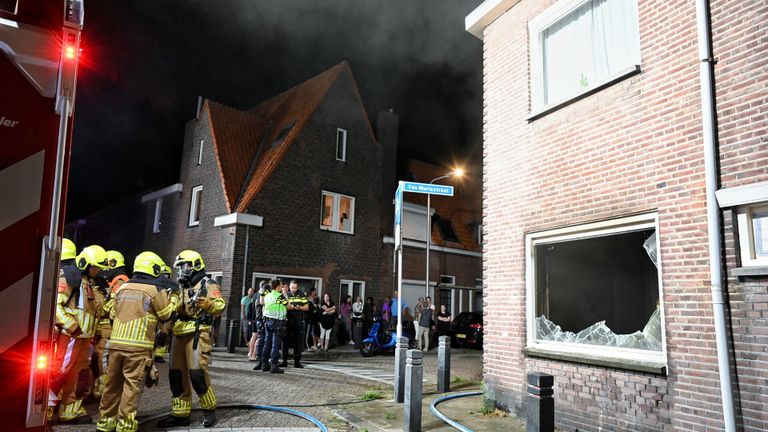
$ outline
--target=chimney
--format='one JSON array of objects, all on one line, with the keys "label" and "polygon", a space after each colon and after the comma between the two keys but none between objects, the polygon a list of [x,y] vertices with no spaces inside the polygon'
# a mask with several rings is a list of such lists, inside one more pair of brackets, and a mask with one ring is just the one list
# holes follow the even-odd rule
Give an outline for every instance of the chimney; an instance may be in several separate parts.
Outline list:
[{"label": "chimney", "polygon": [[398,132],[398,117],[391,108],[378,113],[377,120],[376,134],[382,149],[381,178],[381,194],[382,210],[381,227],[382,235],[392,235],[394,219],[394,210],[393,201],[396,188],[397,170]]}]

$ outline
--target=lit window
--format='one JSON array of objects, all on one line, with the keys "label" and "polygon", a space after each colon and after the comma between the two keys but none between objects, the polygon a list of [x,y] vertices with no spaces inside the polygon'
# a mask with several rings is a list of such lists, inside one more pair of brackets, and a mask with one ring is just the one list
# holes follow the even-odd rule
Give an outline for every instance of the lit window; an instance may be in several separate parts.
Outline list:
[{"label": "lit window", "polygon": [[347,130],[339,128],[337,130],[336,155],[336,159],[340,161],[346,161],[346,152]]},{"label": "lit window", "polygon": [[196,226],[200,224],[200,212],[203,186],[200,185],[193,188],[192,193],[190,206],[189,221],[189,226]]},{"label": "lit window", "polygon": [[624,75],[639,70],[640,58],[637,0],[561,0],[529,22],[531,63],[532,105],[534,112],[543,111],[589,91],[600,87]]},{"label": "lit window", "polygon": [[154,218],[153,223],[153,233],[157,233],[160,232],[161,217],[161,213],[163,198],[157,198],[155,206]]},{"label": "lit window", "polygon": [[741,260],[741,266],[768,266],[768,203],[762,203],[757,205],[738,207],[737,214]]},{"label": "lit window", "polygon": [[204,140],[200,140],[199,143],[197,166],[201,165],[202,161],[203,152]]},{"label": "lit window", "polygon": [[353,233],[354,229],[354,198],[349,196],[322,191],[321,216],[321,229],[346,233]]},{"label": "lit window", "polygon": [[655,215],[641,215],[615,220],[530,234],[526,237],[528,346],[558,351],[576,352],[596,356],[628,358],[643,357],[649,360],[663,361],[663,313],[660,306],[661,288]]}]

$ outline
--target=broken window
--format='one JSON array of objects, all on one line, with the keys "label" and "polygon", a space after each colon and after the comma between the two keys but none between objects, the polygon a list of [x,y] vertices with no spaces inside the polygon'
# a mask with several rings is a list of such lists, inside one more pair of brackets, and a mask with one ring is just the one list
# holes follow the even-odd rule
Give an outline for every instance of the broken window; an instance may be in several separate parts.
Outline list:
[{"label": "broken window", "polygon": [[578,235],[533,241],[535,289],[535,311],[534,336],[537,342],[548,341],[658,351],[662,350],[662,324],[659,306],[659,288],[658,259],[655,227],[646,224]]}]

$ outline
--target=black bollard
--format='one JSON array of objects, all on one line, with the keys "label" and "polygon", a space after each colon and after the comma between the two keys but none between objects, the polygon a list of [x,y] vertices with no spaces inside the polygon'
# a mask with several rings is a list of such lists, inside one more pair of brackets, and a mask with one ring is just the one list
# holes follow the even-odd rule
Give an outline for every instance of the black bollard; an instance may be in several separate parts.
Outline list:
[{"label": "black bollard", "polygon": [[548,374],[537,372],[532,372],[527,374],[528,391],[526,432],[554,432],[554,406],[553,391],[554,377]]},{"label": "black bollard", "polygon": [[234,320],[230,320],[228,340],[227,349],[228,353],[234,353],[235,349],[239,342],[240,338],[240,331],[239,324],[240,324],[239,320]]}]

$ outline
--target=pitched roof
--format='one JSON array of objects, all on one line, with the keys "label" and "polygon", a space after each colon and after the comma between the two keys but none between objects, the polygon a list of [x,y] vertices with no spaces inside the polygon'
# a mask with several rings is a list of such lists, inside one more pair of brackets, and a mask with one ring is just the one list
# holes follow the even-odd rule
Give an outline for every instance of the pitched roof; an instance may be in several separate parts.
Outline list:
[{"label": "pitched roof", "polygon": [[247,111],[241,111],[207,100],[205,106],[209,109],[217,159],[227,200],[228,212],[247,212],[249,205],[263,187],[333,84],[345,73],[353,80],[348,63],[345,61],[320,74],[265,101]]},{"label": "pitched roof", "polygon": [[[447,178],[440,181],[440,184],[454,185],[454,197],[449,197],[433,195],[430,198],[430,205],[435,211],[436,215],[450,221],[459,242],[444,240],[437,223],[432,223],[432,243],[442,246],[457,248],[473,251],[482,251],[482,246],[477,243],[477,239],[470,224],[482,224],[482,189],[477,179],[467,178],[461,179]],[[414,181],[428,183],[433,179],[444,175],[450,170],[415,159],[408,159],[406,167],[407,172],[412,175]],[[405,194],[405,201],[426,207],[426,195],[420,194]]]}]

